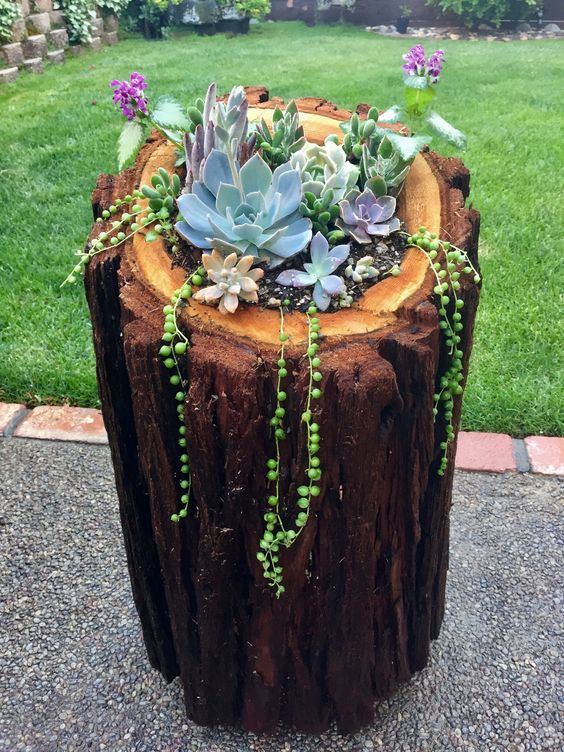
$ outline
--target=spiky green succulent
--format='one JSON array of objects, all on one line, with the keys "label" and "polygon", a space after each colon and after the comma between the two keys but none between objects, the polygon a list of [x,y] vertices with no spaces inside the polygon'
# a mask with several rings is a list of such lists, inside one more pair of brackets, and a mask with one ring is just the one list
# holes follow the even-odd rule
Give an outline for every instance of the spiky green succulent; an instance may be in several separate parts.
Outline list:
[{"label": "spiky green succulent", "polygon": [[300,126],[298,108],[293,100],[286,107],[283,113],[279,106],[274,109],[272,119],[272,131],[264,119],[256,126],[257,140],[257,146],[262,149],[262,155],[266,162],[274,168],[288,161],[293,153],[301,149],[305,144],[304,128]]},{"label": "spiky green succulent", "polygon": [[426,136],[406,137],[392,131],[388,131],[380,141],[377,148],[371,151],[367,144],[363,144],[360,168],[360,184],[362,188],[368,188],[377,196],[391,195],[396,196],[400,193],[405,179],[416,156],[429,140]]},{"label": "spiky green succulent", "polygon": [[271,268],[300,252],[311,240],[311,221],[300,215],[299,208],[302,197],[300,175],[287,163],[272,171],[257,153],[241,167],[236,163],[231,163],[227,155],[214,148],[205,161],[200,180],[194,182],[191,193],[181,195],[176,201],[182,218],[176,225],[177,232],[194,246],[204,249],[216,248],[225,254],[233,252],[265,260]]}]

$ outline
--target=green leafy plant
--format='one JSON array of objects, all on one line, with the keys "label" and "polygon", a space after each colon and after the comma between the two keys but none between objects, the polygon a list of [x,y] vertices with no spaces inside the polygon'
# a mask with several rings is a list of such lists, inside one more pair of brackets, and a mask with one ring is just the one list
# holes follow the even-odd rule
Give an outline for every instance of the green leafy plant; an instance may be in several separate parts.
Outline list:
[{"label": "green leafy plant", "polygon": [[21,14],[21,6],[14,0],[0,0],[0,44],[11,42],[12,28],[14,23]]},{"label": "green leafy plant", "polygon": [[468,26],[475,26],[480,23],[489,23],[498,27],[503,19],[516,19],[528,17],[538,8],[543,0],[427,0],[427,4],[435,7],[446,13],[450,12],[459,15]]},{"label": "green leafy plant", "polygon": [[270,0],[235,0],[234,5],[237,12],[242,16],[255,19],[262,19],[271,12],[271,4]]},{"label": "green leafy plant", "polygon": [[94,0],[56,0],[55,7],[62,11],[71,44],[80,44],[91,40],[92,21],[96,16]]},{"label": "green leafy plant", "polygon": [[409,5],[400,5],[399,10],[399,17],[402,18],[407,18],[407,19],[411,18],[412,10]]},{"label": "green leafy plant", "polygon": [[119,16],[127,7],[129,3],[129,0],[96,0],[96,4],[100,9],[104,16],[110,15],[114,15]]}]

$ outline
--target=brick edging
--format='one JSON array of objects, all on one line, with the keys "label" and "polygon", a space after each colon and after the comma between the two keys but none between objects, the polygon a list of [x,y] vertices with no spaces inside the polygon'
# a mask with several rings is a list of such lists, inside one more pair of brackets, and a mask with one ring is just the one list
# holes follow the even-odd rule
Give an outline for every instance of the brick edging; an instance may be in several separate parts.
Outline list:
[{"label": "brick edging", "polygon": [[[555,437],[533,436],[522,439],[513,439],[507,434],[472,432],[460,432],[456,458],[456,467],[461,470],[499,473],[510,472],[530,472],[553,476],[564,476],[564,438]],[[42,406],[29,410],[22,404],[0,403],[0,437],[31,438],[37,439],[71,441],[96,444],[107,444],[107,437],[104,427],[101,412],[95,409],[63,406]]]}]

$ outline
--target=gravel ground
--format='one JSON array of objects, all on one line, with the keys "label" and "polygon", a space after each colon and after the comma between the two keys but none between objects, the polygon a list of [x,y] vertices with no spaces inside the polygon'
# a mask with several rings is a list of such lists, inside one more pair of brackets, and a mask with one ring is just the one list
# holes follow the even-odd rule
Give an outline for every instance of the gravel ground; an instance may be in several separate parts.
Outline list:
[{"label": "gravel ground", "polygon": [[185,719],[179,681],[167,685],[147,664],[126,573],[108,448],[21,440],[0,441],[0,751],[69,752],[76,750],[109,750],[113,752],[333,752],[448,750],[495,751],[563,750],[562,699],[564,693],[562,604],[563,554],[562,486],[558,480],[526,475],[504,476],[457,473],[453,516],[452,552],[447,611],[441,637],[433,647],[431,664],[390,700],[378,704],[376,724],[351,738],[333,732],[309,738],[284,729],[271,738],[256,737],[237,730],[199,728]]}]

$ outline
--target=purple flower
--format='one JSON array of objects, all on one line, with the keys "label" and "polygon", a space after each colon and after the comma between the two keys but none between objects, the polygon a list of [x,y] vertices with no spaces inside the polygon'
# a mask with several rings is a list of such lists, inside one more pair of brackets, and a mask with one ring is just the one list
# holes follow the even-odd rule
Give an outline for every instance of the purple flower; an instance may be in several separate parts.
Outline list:
[{"label": "purple flower", "polygon": [[120,107],[123,115],[130,121],[134,119],[138,111],[146,115],[147,113],[147,100],[142,92],[147,86],[144,76],[134,71],[130,77],[130,81],[120,81],[116,79],[110,82],[110,86],[114,89],[113,102]]},{"label": "purple flower", "polygon": [[440,49],[435,51],[427,60],[425,57],[425,51],[423,45],[419,44],[411,48],[402,58],[406,61],[402,69],[410,76],[416,76],[427,77],[430,83],[435,83],[437,82],[442,69],[444,55],[444,51]]}]

